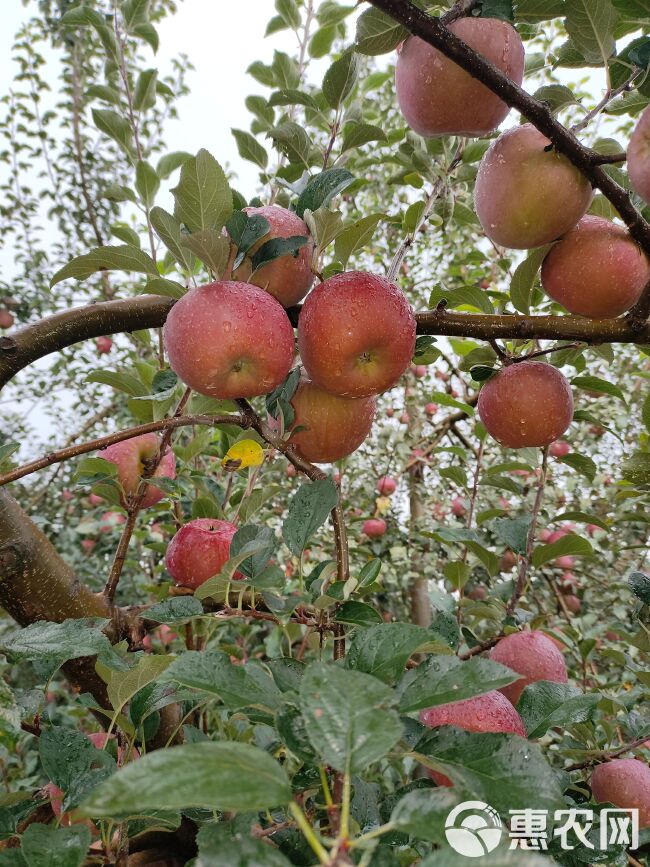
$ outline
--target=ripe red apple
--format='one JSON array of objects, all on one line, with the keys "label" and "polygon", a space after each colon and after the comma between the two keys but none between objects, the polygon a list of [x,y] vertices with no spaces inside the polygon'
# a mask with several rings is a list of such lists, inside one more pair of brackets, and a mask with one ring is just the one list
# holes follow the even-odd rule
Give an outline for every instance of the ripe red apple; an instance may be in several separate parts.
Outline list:
[{"label": "ripe red apple", "polygon": [[[484,85],[436,49],[417,37],[410,37],[401,45],[396,65],[396,90],[400,109],[410,127],[422,136],[457,135],[484,136],[495,130],[508,114],[510,108]],[[521,38],[511,25],[504,21],[493,18],[477,18],[467,17],[451,22],[449,30],[496,66],[517,84],[522,84],[524,67],[524,48]]]},{"label": "ripe red apple", "polygon": [[410,417],[408,413],[409,412],[403,412],[400,416],[399,420],[401,424],[408,425],[410,421]]},{"label": "ripe red apple", "polygon": [[394,416],[394,412],[395,412],[393,407],[388,407],[386,411],[386,415],[388,418],[392,418]]},{"label": "ripe red apple", "polygon": [[561,576],[558,583],[561,591],[563,594],[568,595],[575,594],[580,586],[578,579],[572,572],[566,571]]},{"label": "ripe red apple", "polygon": [[427,367],[424,365],[415,365],[413,368],[414,377],[419,378],[424,378],[427,373]]},{"label": "ripe red apple", "polygon": [[110,352],[113,344],[111,337],[105,336],[101,336],[95,339],[95,343],[97,350],[98,354],[106,354]]},{"label": "ripe red apple", "polygon": [[369,519],[364,522],[362,528],[362,533],[370,538],[379,538],[384,535],[387,529],[387,524],[383,519],[373,518],[374,519]]},{"label": "ripe red apple", "polygon": [[397,481],[393,478],[389,476],[383,476],[378,481],[376,487],[377,491],[383,496],[387,496],[393,493],[397,487]]},{"label": "ripe red apple", "polygon": [[525,249],[537,247],[552,242],[572,229],[588,209],[592,198],[592,188],[585,176],[564,156],[549,148],[552,143],[532,125],[526,124],[506,131],[490,147],[481,161],[475,187],[475,208],[481,224],[487,236],[495,243],[508,248]]},{"label": "ripe red apple", "polygon": [[650,262],[626,229],[600,217],[587,215],[551,249],[544,260],[541,272],[542,285],[547,294],[571,313],[595,319],[616,318],[635,305],[650,277]]},{"label": "ripe red apple", "polygon": [[564,555],[559,557],[554,560],[554,565],[558,568],[569,570],[573,568],[575,561],[573,557],[568,555]]},{"label": "ripe red apple", "polygon": [[91,492],[88,498],[89,504],[94,507],[101,505],[104,501],[102,497],[96,494]]},{"label": "ripe red apple", "polygon": [[517,703],[524,689],[528,684],[543,680],[566,684],[568,680],[567,668],[562,654],[548,637],[540,631],[514,633],[503,638],[490,652],[490,658],[523,676],[518,680],[500,689],[500,691],[513,705]]},{"label": "ripe red apple", "polygon": [[586,524],[586,530],[589,536],[593,537],[596,533],[600,531],[602,532],[602,528],[598,525],[592,524]]},{"label": "ripe red apple", "polygon": [[553,457],[558,458],[564,457],[569,454],[570,450],[570,444],[562,440],[558,440],[550,444],[549,450],[549,454]]},{"label": "ripe red apple", "polygon": [[546,363],[524,361],[508,365],[486,382],[479,393],[478,410],[481,420],[492,437],[507,448],[545,447],[566,432],[573,418],[573,397],[570,385],[560,371]]},{"label": "ripe red apple", "polygon": [[326,463],[342,459],[356,450],[368,436],[374,419],[376,408],[376,401],[374,397],[355,399],[343,398],[325,391],[303,376],[291,400],[296,415],[292,428],[304,428],[290,435],[289,442],[294,445],[302,457],[311,462]]},{"label": "ripe red apple", "polygon": [[202,394],[222,399],[253,397],[270,392],[284,380],[291,367],[294,351],[293,330],[285,311],[277,300],[259,287],[236,281],[219,281],[190,290],[176,303],[168,315],[164,328],[164,337],[171,367],[183,382]]},{"label": "ripe red apple", "polygon": [[581,613],[582,608],[582,604],[579,598],[572,594],[564,597],[566,606],[569,611],[573,614],[577,615]]},{"label": "ripe red apple", "polygon": [[99,532],[104,533],[112,532],[116,527],[125,523],[126,519],[124,515],[118,512],[110,511],[102,513],[99,523]]},{"label": "ripe red apple", "polygon": [[0,329],[9,329],[13,327],[15,321],[14,317],[10,311],[3,309],[0,312]]},{"label": "ripe red apple", "polygon": [[459,517],[464,517],[467,513],[467,503],[463,498],[459,497],[454,497],[451,502],[451,511],[454,516]]},{"label": "ripe red apple", "polygon": [[551,530],[547,528],[543,528],[539,533],[539,540],[544,543],[549,543],[553,534]]},{"label": "ripe red apple", "polygon": [[[155,433],[149,433],[120,442],[107,447],[99,454],[102,458],[116,465],[118,469],[118,479],[123,489],[122,505],[126,508],[130,497],[134,496],[137,490],[147,462],[153,459],[158,453],[161,441]],[[168,448],[151,478],[176,478],[176,460],[173,452]],[[147,508],[157,503],[165,496],[162,490],[148,483],[142,504],[142,508]]]},{"label": "ripe red apple", "polygon": [[612,803],[615,807],[639,810],[639,823],[640,829],[650,827],[650,767],[646,764],[635,759],[615,759],[596,766],[592,775],[591,784],[594,800],[600,803]]},{"label": "ripe red apple", "polygon": [[[165,566],[177,585],[195,589],[212,577],[218,574],[229,558],[230,545],[237,528],[229,522],[207,518],[199,518],[191,521],[181,527],[169,544],[165,557]],[[238,579],[245,577],[239,572],[235,572],[233,578]]]},{"label": "ripe red apple", "polygon": [[[499,692],[492,691],[473,698],[434,707],[420,711],[420,723],[433,729],[442,726],[453,726],[471,732],[511,733],[526,738],[527,734],[523,721],[511,702]],[[445,775],[438,772],[429,770],[429,775],[440,786],[453,786],[452,781]]]},{"label": "ripe red apple", "polygon": [[61,494],[61,499],[64,501],[70,501],[73,499],[74,495],[69,489],[64,489]]},{"label": "ripe red apple", "polygon": [[499,571],[504,572],[509,572],[516,566],[518,561],[517,556],[512,550],[507,549],[499,561]]},{"label": "ripe red apple", "polygon": [[411,307],[401,290],[384,278],[364,272],[347,272],[330,278],[315,288],[305,301],[298,323],[298,347],[306,370],[315,383],[331,393],[344,397],[365,397],[385,391],[397,382],[409,365],[415,345],[416,322]]},{"label": "ripe red apple", "polygon": [[434,403],[427,403],[425,406],[425,412],[427,416],[434,416],[438,410],[438,405]]},{"label": "ripe red apple", "polygon": [[297,471],[296,467],[292,464],[288,462],[286,469],[286,473],[287,477],[293,478],[297,475]]},{"label": "ripe red apple", "polygon": [[639,119],[630,139],[627,151],[627,169],[630,182],[633,189],[646,203],[650,203],[650,111],[646,108]]},{"label": "ripe red apple", "polygon": [[482,585],[477,585],[467,594],[468,598],[474,601],[482,601],[486,599],[488,595],[486,588]]},{"label": "ripe red apple", "polygon": [[243,210],[250,216],[259,215],[268,221],[270,229],[249,251],[243,262],[233,273],[233,279],[253,284],[265,290],[275,297],[285,307],[290,307],[301,301],[311,287],[314,278],[311,268],[313,245],[311,240],[299,250],[297,257],[290,254],[281,256],[262,266],[252,275],[251,256],[268,241],[275,238],[288,238],[296,236],[310,237],[309,230],[304,221],[295,213],[279,206],[270,205],[259,207],[248,207]]},{"label": "ripe red apple", "polygon": [[154,640],[165,648],[169,646],[178,635],[166,624],[163,624],[152,633],[147,633],[144,637],[142,643],[145,650],[150,651],[154,648]]},{"label": "ripe red apple", "polygon": [[96,540],[89,538],[84,538],[80,543],[84,553],[89,554],[93,551],[96,545]]}]

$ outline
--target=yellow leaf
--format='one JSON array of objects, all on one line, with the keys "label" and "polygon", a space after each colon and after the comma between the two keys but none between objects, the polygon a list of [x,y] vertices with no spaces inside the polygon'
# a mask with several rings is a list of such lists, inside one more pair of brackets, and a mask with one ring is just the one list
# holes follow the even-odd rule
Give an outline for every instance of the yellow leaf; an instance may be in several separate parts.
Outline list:
[{"label": "yellow leaf", "polygon": [[390,498],[386,497],[378,497],[376,500],[376,511],[378,515],[383,515],[390,511],[392,504]]},{"label": "yellow leaf", "polygon": [[222,460],[222,465],[226,470],[233,471],[261,465],[264,459],[264,451],[258,442],[250,439],[246,439],[238,442],[233,445]]}]

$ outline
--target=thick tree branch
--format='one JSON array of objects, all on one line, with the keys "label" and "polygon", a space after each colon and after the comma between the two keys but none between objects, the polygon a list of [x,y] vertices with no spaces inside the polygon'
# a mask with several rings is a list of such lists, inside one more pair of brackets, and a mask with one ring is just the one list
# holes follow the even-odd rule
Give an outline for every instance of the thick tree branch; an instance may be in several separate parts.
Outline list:
[{"label": "thick tree branch", "polygon": [[[551,141],[557,150],[567,157],[613,205],[629,228],[631,234],[646,253],[650,256],[650,226],[634,206],[627,191],[614,181],[601,166],[595,152],[581,143],[572,131],[563,126],[553,115],[547,104],[532,97],[495,66],[473,50],[446,27],[439,18],[429,16],[408,0],[368,0],[372,5],[382,10],[412,33],[434,47],[488,87],[511,107],[516,109]],[[644,323],[650,313],[650,283],[642,298],[627,317],[633,323]]]}]

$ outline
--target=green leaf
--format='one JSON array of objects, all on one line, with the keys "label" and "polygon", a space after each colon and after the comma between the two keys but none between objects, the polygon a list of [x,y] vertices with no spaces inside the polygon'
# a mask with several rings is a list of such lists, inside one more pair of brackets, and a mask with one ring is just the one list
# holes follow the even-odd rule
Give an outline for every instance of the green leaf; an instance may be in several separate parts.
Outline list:
[{"label": "green leaf", "polygon": [[510,22],[514,22],[514,17],[513,0],[479,0],[479,5],[481,13],[481,17],[498,19]]},{"label": "green leaf", "polygon": [[644,401],[642,408],[642,419],[647,429],[650,433],[650,394],[649,392]]},{"label": "green leaf", "polygon": [[291,867],[291,864],[279,850],[272,845],[240,833],[232,836],[232,829],[221,824],[204,824],[197,837],[198,857],[190,863],[195,867]]},{"label": "green leaf", "polygon": [[111,138],[123,149],[127,156],[132,157],[133,151],[132,136],[132,132],[130,124],[126,118],[114,111],[107,109],[92,109],[92,115],[94,123],[99,130]]},{"label": "green leaf", "polygon": [[337,27],[330,25],[319,28],[314,34],[309,41],[309,53],[312,58],[321,58],[330,53],[334,41],[337,36]]},{"label": "green leaf", "polygon": [[368,627],[383,622],[381,614],[374,608],[368,604],[350,600],[343,603],[337,610],[334,619],[337,622],[364,627]]},{"label": "green leaf", "polygon": [[554,18],[563,16],[565,13],[565,0],[518,0],[516,7],[516,13],[517,21],[529,23],[536,23]]},{"label": "green leaf", "polygon": [[85,862],[86,854],[91,842],[91,833],[89,828],[84,826],[77,826],[66,828],[50,826],[32,822],[27,828],[22,838],[21,849],[22,854],[28,867],[80,867]]},{"label": "green leaf", "polygon": [[174,597],[147,608],[143,615],[148,620],[167,624],[192,618],[203,614],[203,607],[198,599],[192,596],[182,596],[180,597]]},{"label": "green leaf", "polygon": [[345,168],[332,168],[324,171],[312,178],[300,196],[296,204],[296,211],[299,217],[303,217],[306,210],[314,212],[320,208],[328,205],[334,197],[351,185],[356,178]]},{"label": "green leaf", "polygon": [[282,700],[280,691],[268,674],[256,663],[248,663],[244,665],[234,665],[226,653],[209,650],[204,652],[188,651],[176,658],[166,672],[163,679],[219,697],[232,712],[246,707],[259,707],[273,712]]},{"label": "green leaf", "polygon": [[362,13],[357,22],[356,39],[356,50],[362,54],[374,56],[391,52],[403,41],[409,36],[409,32],[388,15],[378,9],[372,8]]},{"label": "green leaf", "polygon": [[92,790],[115,771],[115,762],[108,752],[97,749],[88,737],[74,729],[62,726],[48,726],[43,728],[38,743],[39,756],[43,770],[49,780],[62,789],[65,795],[63,808],[76,807]]},{"label": "green leaf", "polygon": [[637,486],[642,486],[650,484],[650,453],[638,451],[623,462],[621,469],[623,479]]},{"label": "green leaf", "polygon": [[356,633],[351,643],[346,659],[346,667],[364,672],[389,683],[394,683],[402,674],[411,655],[418,650],[434,640],[435,636],[425,628],[413,624],[401,623],[389,623],[377,625]]},{"label": "green leaf", "polygon": [[539,546],[534,550],[532,557],[532,563],[535,567],[539,567],[550,561],[562,556],[588,556],[593,554],[593,549],[589,541],[572,533],[569,533],[551,544],[547,544]]},{"label": "green leaf", "polygon": [[353,51],[348,49],[341,58],[333,63],[324,75],[322,90],[329,106],[337,110],[354,89],[358,78],[359,68],[359,56]]},{"label": "green leaf", "polygon": [[233,209],[232,194],[223,169],[211,154],[206,149],[200,149],[195,158],[186,161],[182,164],[179,184],[172,190],[175,200],[174,216],[192,232],[206,229],[221,230]]},{"label": "green leaf", "polygon": [[291,29],[295,30],[300,26],[301,20],[300,12],[296,0],[275,0],[275,8],[278,13]]},{"label": "green leaf", "polygon": [[384,131],[379,127],[363,123],[348,123],[344,126],[341,153],[344,153],[349,150],[360,147],[370,142],[387,142],[387,137]]},{"label": "green leaf", "polygon": [[235,534],[231,542],[230,554],[233,558],[245,550],[249,550],[253,545],[256,549],[255,553],[239,564],[239,571],[254,581],[264,570],[277,547],[277,542],[274,530],[267,526],[258,526],[250,524],[242,526]]},{"label": "green leaf", "polygon": [[145,161],[139,160],[136,164],[136,176],[135,187],[144,205],[148,207],[152,206],[160,185],[160,180],[152,166]]},{"label": "green leaf", "polygon": [[[140,379],[128,371],[120,370],[113,371],[109,370],[95,370],[86,377],[86,382],[95,382],[108,385],[133,397],[142,397],[146,395],[147,389]],[[84,458],[76,471],[86,473],[93,472],[117,476],[115,464],[100,458]]]},{"label": "green leaf", "polygon": [[323,525],[329,513],[338,502],[338,491],[335,484],[330,479],[307,482],[301,486],[290,502],[288,513],[283,525],[283,539],[293,554],[300,556],[312,535]]},{"label": "green leaf", "polygon": [[160,207],[154,207],[150,213],[151,222],[155,232],[181,267],[188,272],[192,272],[195,260],[189,249],[184,247],[180,221]]},{"label": "green leaf", "polygon": [[159,39],[158,34],[153,25],[149,23],[143,23],[135,26],[132,31],[133,35],[148,43],[155,53],[158,49],[159,45]]},{"label": "green leaf", "polygon": [[335,249],[336,258],[345,269],[351,256],[358,251],[363,249],[371,241],[379,222],[385,218],[385,214],[380,213],[364,217],[347,226],[336,238]]},{"label": "green leaf", "polygon": [[456,399],[445,392],[435,392],[430,395],[430,400],[442,406],[454,407],[461,410],[471,417],[475,416],[475,409],[470,405]]},{"label": "green leaf", "polygon": [[59,25],[63,27],[68,26],[83,26],[106,27],[106,19],[99,11],[87,6],[78,6],[67,11],[60,19]]},{"label": "green leaf", "polygon": [[110,642],[101,630],[108,621],[88,618],[89,619],[68,619],[61,623],[39,621],[20,629],[9,630],[0,637],[0,652],[18,659],[40,660],[53,658],[61,661],[99,654],[110,650]]},{"label": "green leaf", "polygon": [[517,709],[524,721],[530,739],[539,739],[551,728],[556,727],[564,728],[581,723],[587,722],[592,719],[601,696],[598,692],[584,695],[578,688],[570,684],[539,681],[526,686],[517,705]]},{"label": "green leaf", "polygon": [[650,577],[641,572],[635,571],[630,574],[628,581],[630,587],[635,596],[639,598],[643,604],[650,605]]},{"label": "green leaf", "polygon": [[211,742],[192,743],[152,752],[129,764],[100,786],[82,807],[87,816],[99,817],[117,817],[143,814],[151,810],[186,810],[193,808],[228,811],[253,811],[286,805],[291,798],[291,790],[285,773],[277,762],[261,749],[242,743],[222,741],[217,743]]},{"label": "green leaf", "polygon": [[156,99],[156,90],[158,78],[157,70],[153,69],[148,69],[140,72],[135,86],[133,98],[133,106],[136,111],[140,111],[150,109],[155,105]]},{"label": "green leaf", "polygon": [[390,823],[394,828],[429,842],[446,844],[445,827],[447,818],[452,809],[464,800],[459,792],[451,788],[438,788],[434,789],[426,788],[412,790],[399,800],[393,809],[390,818]]},{"label": "green leaf", "polygon": [[309,168],[312,151],[312,143],[308,133],[303,127],[291,120],[269,130],[267,136],[272,139],[276,148],[287,157],[290,163],[300,165]]},{"label": "green leaf", "polygon": [[231,131],[236,141],[239,154],[242,158],[252,162],[257,165],[260,169],[265,170],[268,164],[268,155],[265,149],[257,140],[254,136],[247,132],[232,127]]},{"label": "green leaf", "polygon": [[616,397],[626,404],[626,400],[624,395],[620,388],[614,384],[595,376],[587,375],[574,377],[571,381],[571,384],[578,388],[587,390]]},{"label": "green leaf", "polygon": [[391,707],[393,699],[391,690],[376,679],[364,674],[317,662],[308,667],[302,679],[300,687],[301,708],[306,724],[307,733],[313,747],[326,764],[342,772],[354,773],[367,770],[367,766],[379,760],[391,750],[402,736],[402,725],[398,715]]},{"label": "green leaf", "polygon": [[209,268],[218,280],[226,269],[230,251],[230,242],[214,229],[202,229],[191,234],[181,233],[181,244],[191,250],[203,264]]},{"label": "green leaf", "polygon": [[127,31],[131,32],[134,27],[148,23],[149,19],[149,10],[150,0],[124,0],[122,7],[122,13]]},{"label": "green leaf", "polygon": [[162,179],[166,179],[177,169],[181,167],[186,161],[193,159],[193,155],[188,152],[179,151],[169,153],[160,158],[156,167],[156,174]]},{"label": "green leaf", "polygon": [[314,98],[309,94],[299,90],[291,89],[280,89],[272,94],[268,101],[268,106],[273,107],[291,105],[303,105],[314,109],[318,109],[318,104]]},{"label": "green leaf", "polygon": [[533,288],[542,262],[553,245],[549,244],[535,249],[520,263],[514,272],[510,287],[510,298],[515,309],[524,314],[529,315]]},{"label": "green leaf", "polygon": [[266,264],[280,257],[290,255],[297,259],[299,252],[308,242],[307,236],[293,236],[288,238],[273,238],[264,243],[254,254],[251,259],[253,273]]},{"label": "green leaf", "polygon": [[515,735],[505,734],[482,734],[466,732],[454,727],[444,726],[429,733],[416,745],[415,758],[450,777],[456,786],[508,816],[510,809],[546,809],[553,810],[564,806],[561,789],[555,773],[548,763],[540,747]]},{"label": "green leaf", "polygon": [[533,97],[547,104],[553,113],[557,113],[571,105],[580,105],[579,101],[572,90],[564,85],[555,84],[553,85],[545,85],[539,88],[533,95]]},{"label": "green leaf", "polygon": [[106,683],[108,697],[112,707],[116,712],[120,711],[133,696],[146,685],[158,679],[171,662],[171,657],[159,655],[144,655],[139,657],[135,665],[125,671],[117,671],[98,662],[96,668],[98,673]]},{"label": "green leaf", "polygon": [[157,268],[150,256],[137,247],[129,246],[102,246],[86,254],[76,257],[56,272],[50,282],[50,289],[58,283],[71,277],[80,280],[84,279],[101,270],[113,270],[144,273],[158,276]]},{"label": "green leaf", "polygon": [[406,713],[470,698],[498,689],[517,680],[519,676],[507,668],[488,659],[472,658],[464,662],[454,656],[435,655],[428,658],[417,667],[406,672],[398,685],[399,705],[400,712]]},{"label": "green leaf", "polygon": [[591,64],[606,65],[615,50],[615,27],[618,19],[618,15],[610,0],[566,0],[565,7],[565,27],[572,42],[581,55]]},{"label": "green leaf", "polygon": [[573,453],[560,458],[558,462],[568,465],[577,472],[584,476],[592,483],[597,472],[597,467],[594,461],[589,456]]},{"label": "green leaf", "polygon": [[362,567],[358,577],[358,587],[364,587],[369,586],[375,582],[381,572],[382,562],[380,558],[376,558],[371,560]]},{"label": "green leaf", "polygon": [[14,693],[4,680],[0,677],[0,738],[5,730],[10,730],[16,732],[20,730],[22,712],[22,708],[17,704]]}]

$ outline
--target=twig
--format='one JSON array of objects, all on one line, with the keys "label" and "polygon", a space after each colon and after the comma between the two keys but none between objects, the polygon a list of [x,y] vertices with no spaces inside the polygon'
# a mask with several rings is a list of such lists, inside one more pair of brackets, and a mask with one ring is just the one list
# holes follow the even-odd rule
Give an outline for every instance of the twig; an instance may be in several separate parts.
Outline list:
[{"label": "twig", "polygon": [[582,762],[573,764],[563,769],[568,772],[584,769],[593,765],[601,763],[617,758],[625,753],[630,752],[646,744],[650,738],[650,736],[646,735],[620,747],[613,751],[600,751],[592,756],[591,758]]}]

